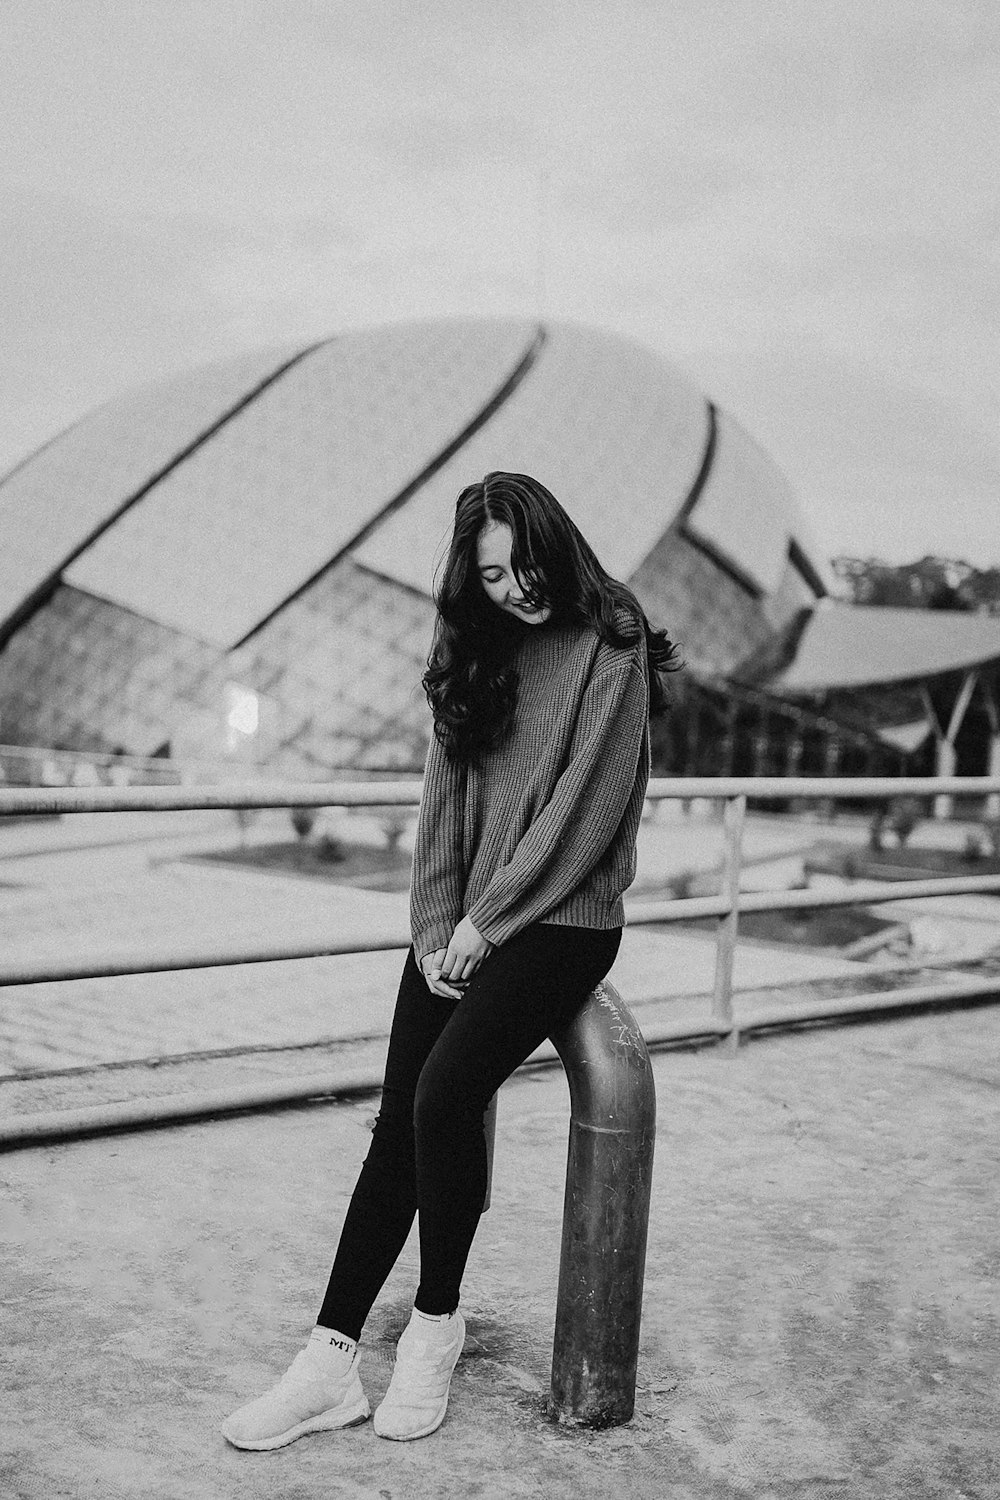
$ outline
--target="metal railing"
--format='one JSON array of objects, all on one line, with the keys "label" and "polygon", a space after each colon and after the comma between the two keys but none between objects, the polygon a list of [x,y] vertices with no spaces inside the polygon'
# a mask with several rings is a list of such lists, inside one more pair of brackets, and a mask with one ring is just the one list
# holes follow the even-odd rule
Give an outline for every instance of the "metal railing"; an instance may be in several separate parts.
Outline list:
[{"label": "metal railing", "polygon": [[[718,922],[712,1003],[703,1018],[655,1024],[644,1030],[649,1044],[717,1039],[734,1047],[741,1035],[781,1025],[991,996],[1000,993],[1000,979],[946,979],[934,984],[757,1007],[734,1014],[733,965],[742,913],[855,906],[947,895],[1000,893],[1000,874],[897,881],[851,881],[840,888],[740,891],[746,801],[887,802],[898,796],[982,798],[1000,793],[1000,778],[653,778],[647,791],[649,801],[708,799],[723,800],[724,853],[719,894],[627,903],[629,925],[654,925],[713,918]],[[264,781],[209,786],[0,788],[0,816],[105,812],[316,807],[417,807],[421,786],[419,780],[346,783],[277,783]],[[0,987],[5,986],[347,954],[408,947],[409,934],[402,926],[363,938],[332,938],[323,942],[262,942],[255,946],[175,947],[138,956],[133,952],[106,953],[100,961],[38,960],[26,964],[0,963]]]},{"label": "metal railing", "polygon": [[[266,776],[266,770],[234,755],[209,758],[137,755],[114,751],[57,749],[0,742],[0,785],[25,788],[172,785],[199,787],[221,783],[232,784]],[[392,766],[366,765],[364,771],[351,773],[373,778],[406,774],[408,769],[397,764]],[[419,777],[421,768],[417,765],[411,773]]]},{"label": "metal railing", "polygon": [[[592,1426],[617,1425],[633,1414],[655,1128],[655,1099],[647,1043],[714,1038],[735,1045],[740,1033],[795,1022],[1000,994],[1000,979],[955,982],[760,1010],[736,1019],[733,1006],[733,963],[741,912],[829,907],[971,892],[1000,892],[1000,875],[897,882],[858,882],[840,890],[740,891],[743,831],[748,795],[756,799],[879,800],[901,795],[986,795],[1000,791],[1000,778],[839,779],[689,778],[653,780],[649,800],[722,798],[724,855],[719,895],[629,904],[631,924],[665,923],[710,917],[718,920],[716,960],[711,1012],[703,1021],[647,1028],[644,1036],[610,984],[599,987],[570,1026],[552,1038],[571,1085],[571,1121],[549,1413],[554,1420]],[[405,783],[188,787],[0,788],[0,816],[125,811],[324,807],[416,806],[420,784]],[[246,1089],[38,1116],[0,1128],[0,1145],[10,1146],[92,1132],[374,1088],[379,1080],[341,1072],[338,1076]],[[109,955],[99,964],[69,961],[0,966],[0,986],[319,956],[408,947],[409,934],[400,930],[365,939],[166,951],[142,956]]]}]

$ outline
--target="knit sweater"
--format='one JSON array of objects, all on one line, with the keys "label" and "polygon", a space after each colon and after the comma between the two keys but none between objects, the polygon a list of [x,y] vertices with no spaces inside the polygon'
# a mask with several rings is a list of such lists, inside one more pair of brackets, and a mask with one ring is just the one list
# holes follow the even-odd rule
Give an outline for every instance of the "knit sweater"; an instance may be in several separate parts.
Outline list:
[{"label": "knit sweater", "polygon": [[644,636],[622,649],[603,642],[589,626],[526,626],[514,662],[519,676],[514,716],[501,742],[472,768],[452,762],[433,734],[427,759],[411,880],[410,917],[416,957],[446,947],[457,924],[466,915],[487,941],[500,945],[533,921],[605,929],[624,925],[622,894],[634,878],[636,838],[649,774],[648,675]]}]

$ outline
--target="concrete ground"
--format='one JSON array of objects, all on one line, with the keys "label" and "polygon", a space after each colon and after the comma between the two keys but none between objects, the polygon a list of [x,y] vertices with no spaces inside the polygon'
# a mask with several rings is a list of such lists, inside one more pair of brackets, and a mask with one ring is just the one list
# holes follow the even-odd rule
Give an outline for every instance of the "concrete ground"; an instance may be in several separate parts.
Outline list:
[{"label": "concrete ground", "polygon": [[[337,1494],[357,1500],[611,1496],[710,1500],[841,1500],[985,1500],[1000,1493],[1000,1241],[1000,1009],[988,1007],[755,1040],[730,1061],[716,1051],[656,1055],[659,1121],[636,1415],[628,1426],[599,1433],[553,1428],[542,1419],[553,1329],[568,1108],[566,1083],[558,1070],[518,1075],[502,1090],[493,1205],[474,1246],[464,1303],[470,1332],[444,1427],[431,1438],[406,1446],[379,1441],[370,1426],[308,1438],[269,1456],[237,1453],[216,1433],[219,1421],[282,1370],[311,1326],[347,1196],[365,1150],[371,1102],[302,1108],[16,1152],[2,1158],[5,1414],[0,1442],[0,1493],[12,1500],[45,1499],[294,1500]],[[412,1243],[374,1311],[366,1337],[366,1385],[376,1401],[388,1380],[394,1338],[406,1316],[416,1272]]]},{"label": "concrete ground", "polygon": [[[283,1499],[332,1494],[376,1500],[624,1495],[659,1500],[994,1496],[1000,1494],[1000,1254],[998,1248],[1000,1009],[982,1007],[755,1040],[730,1061],[714,1050],[655,1056],[660,1122],[635,1420],[605,1434],[556,1429],[543,1421],[556,1293],[568,1099],[560,1070],[518,1074],[502,1091],[494,1197],[473,1252],[464,1303],[470,1332],[444,1428],[412,1446],[382,1443],[368,1425],[262,1456],[235,1453],[217,1434],[218,1421],[282,1370],[310,1327],[375,1104],[372,1098],[22,1150],[0,1157],[5,1413],[0,1428],[0,1497]],[[400,958],[391,954],[0,990],[0,1111],[22,1112],[231,1083],[358,1056],[378,1069]],[[119,949],[376,928],[406,913],[400,897],[191,863],[189,855],[233,841],[233,824],[205,814],[123,821],[114,815],[0,827],[0,924],[5,962]],[[612,976],[641,1022],[706,1006],[714,950],[711,934],[633,928]],[[740,944],[737,985],[795,998],[804,984],[872,988],[877,967],[822,953]],[[649,888],[718,859],[718,823],[666,817],[642,827],[639,882]],[[412,1294],[417,1266],[409,1247],[367,1329],[366,1383],[377,1401]],[[763,876],[832,830],[789,819],[751,818],[746,851]],[[998,902],[968,899],[957,912],[982,952],[996,939]],[[861,843],[864,827],[842,824],[835,836]],[[191,1053],[155,1068],[135,1059]]]}]

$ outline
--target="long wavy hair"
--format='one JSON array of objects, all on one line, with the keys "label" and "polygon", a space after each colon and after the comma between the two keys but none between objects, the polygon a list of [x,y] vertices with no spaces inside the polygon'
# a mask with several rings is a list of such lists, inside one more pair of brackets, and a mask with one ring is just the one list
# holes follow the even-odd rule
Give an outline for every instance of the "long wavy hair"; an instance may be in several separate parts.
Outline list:
[{"label": "long wavy hair", "polygon": [[644,633],[649,667],[651,713],[662,711],[668,701],[663,675],[680,667],[678,652],[664,631],[652,628],[632,591],[608,574],[575,524],[547,487],[527,475],[498,471],[465,488],[458,497],[452,540],[436,586],[437,621],[423,686],[434,717],[434,731],[450,759],[472,765],[501,740],[513,714],[518,685],[513,656],[526,630],[547,628],[518,621],[489,601],[480,579],[477,546],[481,531],[490,524],[504,524],[512,534],[511,565],[531,606],[550,608],[552,624],[589,624],[603,641],[623,649]]}]

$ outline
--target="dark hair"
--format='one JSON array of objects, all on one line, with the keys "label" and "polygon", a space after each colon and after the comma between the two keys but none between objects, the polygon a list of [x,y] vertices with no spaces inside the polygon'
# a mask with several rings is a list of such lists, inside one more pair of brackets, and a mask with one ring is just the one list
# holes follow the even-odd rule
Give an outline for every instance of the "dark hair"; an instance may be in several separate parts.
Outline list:
[{"label": "dark hair", "polygon": [[452,541],[436,587],[437,621],[423,686],[434,716],[434,731],[451,759],[471,764],[500,741],[513,712],[518,684],[512,658],[525,630],[542,628],[517,621],[489,601],[480,579],[477,549],[479,535],[487,524],[505,524],[512,533],[511,564],[530,605],[550,608],[552,622],[589,624],[602,640],[622,649],[633,644],[644,631],[649,667],[651,714],[662,710],[668,699],[661,675],[678,667],[677,651],[663,631],[652,629],[632,591],[607,573],[566,511],[540,481],[519,473],[491,472],[481,481],[465,488],[458,497]]}]

